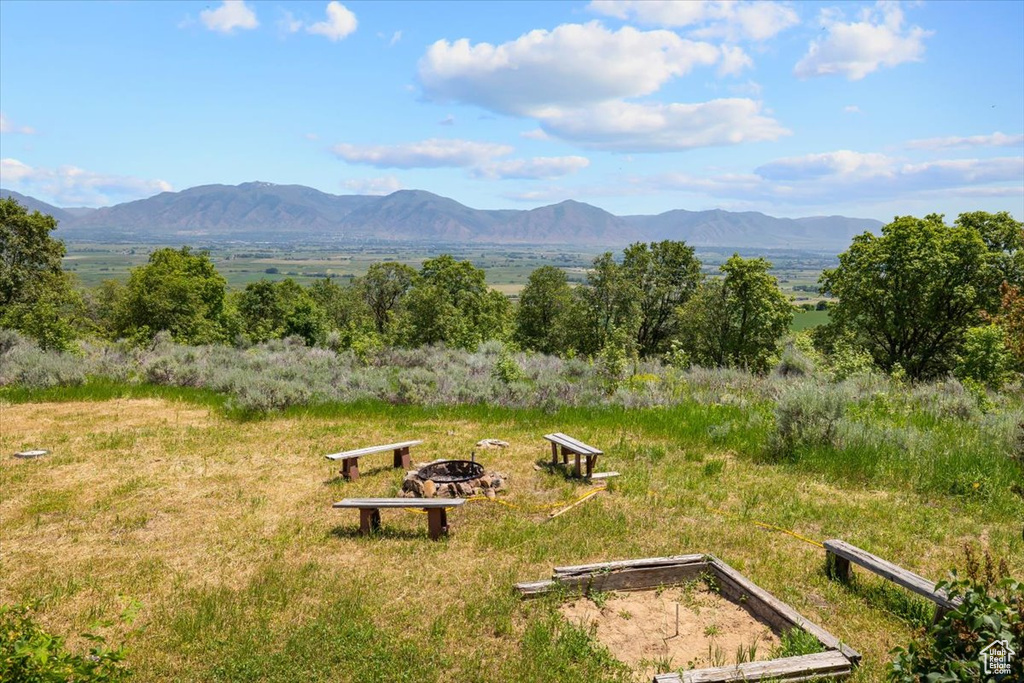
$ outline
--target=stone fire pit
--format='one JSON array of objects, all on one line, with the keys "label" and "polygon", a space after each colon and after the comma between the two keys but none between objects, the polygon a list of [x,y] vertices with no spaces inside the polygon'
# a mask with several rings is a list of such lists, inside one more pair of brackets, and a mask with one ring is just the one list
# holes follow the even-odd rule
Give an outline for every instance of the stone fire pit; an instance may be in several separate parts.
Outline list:
[{"label": "stone fire pit", "polygon": [[505,487],[506,476],[497,472],[487,472],[478,462],[463,460],[438,460],[425,465],[418,470],[408,472],[403,483],[401,496],[406,497],[467,497],[475,495],[484,495],[492,499],[496,492]]}]

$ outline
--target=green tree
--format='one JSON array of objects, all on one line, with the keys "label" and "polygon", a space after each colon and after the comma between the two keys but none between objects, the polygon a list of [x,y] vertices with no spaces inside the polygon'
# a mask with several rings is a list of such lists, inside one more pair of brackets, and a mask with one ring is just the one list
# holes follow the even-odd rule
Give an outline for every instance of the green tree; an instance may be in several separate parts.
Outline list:
[{"label": "green tree", "polygon": [[123,295],[117,303],[113,328],[117,336],[139,340],[150,339],[159,331],[168,330],[176,341],[191,344],[213,343],[225,340],[230,333],[230,323],[225,306],[226,281],[217,271],[207,252],[195,252],[187,246],[180,249],[164,248],[151,252],[148,263],[131,270]]},{"label": "green tree", "polygon": [[549,354],[561,353],[567,351],[569,331],[568,327],[573,305],[573,294],[564,271],[553,266],[543,266],[533,271],[520,295],[516,318],[515,340],[522,348],[534,350]]},{"label": "green tree", "polygon": [[485,281],[485,272],[466,261],[458,261],[448,254],[424,262],[416,282],[402,299],[403,319],[399,329],[405,337],[404,344],[412,346],[442,342],[452,347],[473,349],[482,341],[503,336],[511,318],[510,304],[505,296],[488,288]]},{"label": "green tree", "polygon": [[953,227],[945,225],[942,216],[900,217],[882,228],[881,237],[868,233],[855,237],[849,249],[839,256],[839,267],[825,271],[820,280],[823,291],[839,299],[831,309],[831,328],[849,330],[871,355],[877,365],[888,372],[899,366],[912,379],[937,377],[951,370],[967,329],[980,323],[982,308],[998,305],[998,288],[1003,276],[998,270],[1006,266],[1006,252],[1001,249],[1000,238],[989,236],[991,247],[978,229],[978,214],[967,214]]},{"label": "green tree", "polygon": [[640,302],[641,296],[640,283],[632,280],[620,264],[616,263],[611,252],[607,252],[595,258],[592,269],[588,273],[586,285],[577,289],[578,305],[577,320],[572,326],[575,335],[573,346],[579,351],[586,354],[595,354],[613,339],[627,339],[631,342],[636,339],[641,320]]},{"label": "green tree", "polygon": [[694,250],[683,242],[668,240],[651,244],[637,243],[625,249],[622,270],[624,278],[639,295],[639,323],[636,333],[636,343],[640,356],[650,356],[668,351],[668,341],[675,336],[678,326],[677,311],[694,293],[702,280],[701,263],[695,256]]},{"label": "green tree", "polygon": [[395,262],[373,263],[369,268],[367,274],[355,283],[372,315],[377,333],[383,336],[387,331],[393,315],[401,299],[415,282],[417,275],[416,271],[407,265]]},{"label": "green tree", "polygon": [[679,345],[696,364],[714,366],[738,366],[762,373],[770,367],[777,352],[779,341],[788,330],[793,318],[792,305],[778,287],[776,279],[769,273],[772,264],[763,258],[747,259],[734,255],[719,269],[725,277],[705,281],[679,312]]},{"label": "green tree", "polygon": [[37,211],[30,213],[12,198],[0,199],[0,326],[17,329],[37,340],[43,348],[67,349],[72,346],[83,311],[82,299],[72,286],[70,277],[62,268],[61,261],[65,253],[64,243],[52,237],[50,233],[57,228],[57,220]]}]

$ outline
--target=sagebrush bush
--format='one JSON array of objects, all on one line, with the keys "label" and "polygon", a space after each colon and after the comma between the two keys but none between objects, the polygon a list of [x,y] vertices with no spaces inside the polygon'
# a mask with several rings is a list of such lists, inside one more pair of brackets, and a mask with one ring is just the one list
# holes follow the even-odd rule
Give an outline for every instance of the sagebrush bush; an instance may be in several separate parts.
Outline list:
[{"label": "sagebrush bush", "polygon": [[775,409],[775,428],[768,446],[769,455],[774,459],[791,459],[796,457],[801,448],[818,446],[839,447],[840,421],[850,400],[850,394],[843,385],[804,384],[789,388],[780,396]]}]

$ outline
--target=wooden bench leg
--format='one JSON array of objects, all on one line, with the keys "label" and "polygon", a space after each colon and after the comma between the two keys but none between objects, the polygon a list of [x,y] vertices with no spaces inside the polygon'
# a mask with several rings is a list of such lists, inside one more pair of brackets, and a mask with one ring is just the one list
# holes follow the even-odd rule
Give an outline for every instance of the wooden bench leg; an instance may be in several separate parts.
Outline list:
[{"label": "wooden bench leg", "polygon": [[569,461],[569,457],[570,453],[563,445],[561,449],[563,464],[568,465]]},{"label": "wooden bench leg", "polygon": [[558,445],[552,441],[551,445],[552,457],[552,464],[553,466],[558,464]]},{"label": "wooden bench leg", "polygon": [[411,465],[411,459],[409,449],[409,447],[402,447],[404,448],[394,449],[394,455],[393,466],[396,468],[410,469]]},{"label": "wooden bench leg", "polygon": [[581,461],[581,454],[575,454],[575,458],[574,475],[578,478],[582,476]]},{"label": "wooden bench leg", "polygon": [[445,508],[430,508],[426,510],[428,517],[428,526],[429,536],[431,540],[437,540],[448,533],[447,517]]},{"label": "wooden bench leg", "polygon": [[381,525],[380,512],[378,508],[366,508],[360,510],[360,533],[364,535],[370,534],[371,532],[379,530]]},{"label": "wooden bench leg", "polygon": [[353,481],[357,480],[359,477],[358,464],[358,458],[346,458],[348,459],[343,459],[341,473],[344,478]]},{"label": "wooden bench leg", "polygon": [[844,582],[848,582],[851,577],[851,568],[850,561],[844,558],[838,556],[826,549],[826,571],[829,577]]},{"label": "wooden bench leg", "polygon": [[593,471],[597,460],[597,456],[587,456],[586,461],[586,475],[588,479],[592,477]]}]

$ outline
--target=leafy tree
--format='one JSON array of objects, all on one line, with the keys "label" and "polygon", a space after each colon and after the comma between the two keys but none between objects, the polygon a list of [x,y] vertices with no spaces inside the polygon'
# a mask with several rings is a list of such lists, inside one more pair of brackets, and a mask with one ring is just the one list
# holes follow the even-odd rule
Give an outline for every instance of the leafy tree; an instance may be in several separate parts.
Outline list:
[{"label": "leafy tree", "polygon": [[625,279],[639,293],[639,324],[636,334],[636,343],[641,356],[651,356],[667,350],[669,340],[676,335],[678,324],[677,311],[693,294],[702,281],[701,264],[694,254],[694,250],[682,241],[665,241],[650,244],[636,243],[625,249],[622,270]]},{"label": "leafy tree", "polygon": [[698,364],[716,366],[739,366],[758,372],[765,372],[771,365],[780,341],[792,322],[793,308],[769,271],[772,264],[763,258],[745,259],[734,254],[720,269],[724,278],[705,281],[679,312],[680,326],[679,346]]},{"label": "leafy tree", "polygon": [[377,333],[382,335],[386,332],[400,300],[415,282],[417,275],[413,268],[397,262],[372,263],[365,276],[358,281],[357,286],[372,315]]},{"label": "leafy tree", "polygon": [[1004,283],[1001,288],[1001,305],[999,313],[991,319],[1004,329],[1007,348],[1012,353],[1020,367],[1024,369],[1024,296],[1021,292],[1020,288]]},{"label": "leafy tree", "polygon": [[240,320],[242,332],[252,341],[258,343],[280,336],[287,312],[277,287],[272,280],[263,279],[256,282],[249,283],[237,298],[235,304]]},{"label": "leafy tree", "polygon": [[114,331],[117,336],[141,340],[151,339],[157,332],[166,330],[179,342],[191,344],[212,343],[225,340],[230,333],[230,324],[225,307],[225,280],[217,271],[207,252],[194,252],[187,246],[177,250],[168,247],[150,253],[149,262],[132,270],[115,312]]},{"label": "leafy tree", "polygon": [[458,261],[448,254],[424,262],[416,282],[403,298],[403,323],[398,329],[406,336],[405,343],[412,346],[442,342],[452,347],[473,349],[483,340],[502,336],[510,319],[510,304],[504,295],[489,289],[486,284],[484,271],[465,261]]},{"label": "leafy tree", "polygon": [[564,271],[553,266],[541,266],[530,274],[527,284],[521,292],[516,317],[515,340],[521,347],[549,354],[564,352],[568,347],[569,323],[573,306],[573,294]]},{"label": "leafy tree", "polygon": [[1024,285],[1024,226],[1007,212],[1001,212],[994,214],[980,211],[960,214],[954,224],[958,227],[971,229],[977,232],[983,241],[989,253],[990,270],[983,286],[985,297],[981,307],[988,311],[993,312],[999,307],[1000,287],[1004,282],[1017,287]]},{"label": "leafy tree", "polygon": [[333,288],[342,289],[327,281],[320,281],[307,290],[293,280],[289,278],[278,282],[265,279],[249,284],[237,298],[236,305],[243,333],[252,341],[257,342],[290,336],[299,336],[310,346],[322,339],[330,324],[328,316],[317,300],[319,298],[329,300],[335,293]]},{"label": "leafy tree", "polygon": [[68,349],[77,335],[77,324],[82,315],[82,301],[80,295],[73,289],[69,275],[62,269],[61,261],[65,253],[65,244],[49,235],[57,226],[57,220],[37,211],[30,213],[12,198],[0,199],[0,326],[17,329],[37,340],[43,348]]},{"label": "leafy tree", "polygon": [[955,356],[967,329],[980,323],[982,309],[996,305],[1001,277],[1012,274],[1012,261],[1017,257],[1009,233],[1003,235],[1005,220],[984,221],[979,214],[964,214],[953,227],[945,225],[941,215],[930,215],[924,218],[900,217],[883,227],[881,237],[868,233],[855,237],[849,249],[839,256],[839,267],[824,272],[821,279],[822,290],[839,299],[831,308],[832,327],[849,329],[871,354],[876,364],[888,372],[900,366],[912,380],[933,377],[949,371],[955,363]]},{"label": "leafy tree", "polygon": [[1006,334],[1003,328],[995,324],[989,324],[970,328],[966,331],[961,351],[958,355],[954,373],[960,380],[970,380],[993,389],[1000,389],[1011,369],[1012,357],[1006,343]]},{"label": "leafy tree", "polygon": [[635,340],[640,324],[640,284],[629,277],[622,267],[615,261],[611,252],[606,252],[594,260],[592,269],[588,274],[586,285],[578,289],[579,319],[572,325],[575,336],[573,346],[582,353],[591,354],[599,352],[614,337],[623,335],[630,340]]}]

